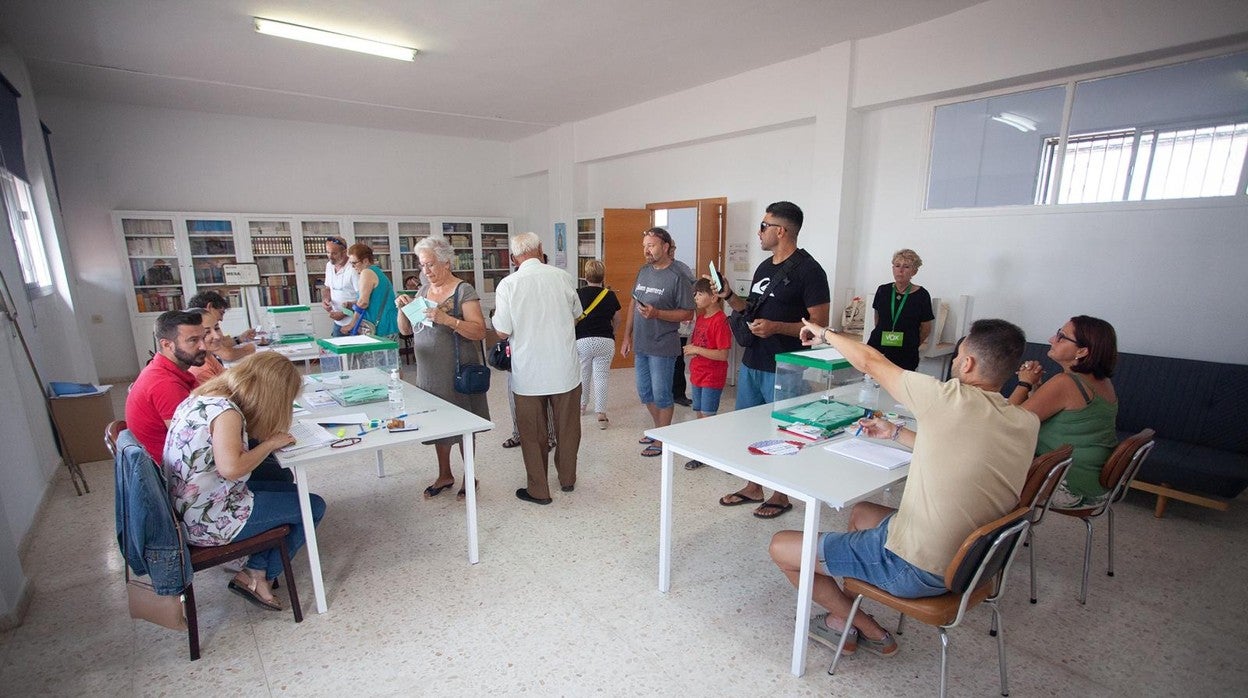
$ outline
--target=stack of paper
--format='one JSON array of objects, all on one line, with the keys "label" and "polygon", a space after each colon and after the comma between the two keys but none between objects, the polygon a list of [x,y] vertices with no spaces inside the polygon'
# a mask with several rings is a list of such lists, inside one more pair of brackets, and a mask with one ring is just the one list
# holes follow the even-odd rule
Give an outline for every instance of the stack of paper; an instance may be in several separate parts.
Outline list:
[{"label": "stack of paper", "polygon": [[279,449],[280,453],[289,455],[326,446],[336,440],[335,436],[325,428],[314,422],[306,421],[300,421],[293,424],[290,430],[291,435],[297,439],[295,443]]},{"label": "stack of paper", "polygon": [[850,438],[830,443],[823,447],[828,451],[890,470],[909,464],[913,455],[909,452],[864,439]]}]

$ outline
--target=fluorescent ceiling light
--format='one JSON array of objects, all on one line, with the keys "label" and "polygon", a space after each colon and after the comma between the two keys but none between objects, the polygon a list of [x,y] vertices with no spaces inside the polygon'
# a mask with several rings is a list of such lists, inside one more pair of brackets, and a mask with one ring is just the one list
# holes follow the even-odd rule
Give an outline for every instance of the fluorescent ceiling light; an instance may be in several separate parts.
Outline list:
[{"label": "fluorescent ceiling light", "polygon": [[419,51],[415,49],[308,27],[258,17],[254,17],[256,31],[263,34],[271,35],[390,58],[411,62]]},{"label": "fluorescent ceiling light", "polygon": [[1032,132],[1036,130],[1038,124],[1034,120],[1009,112],[1002,112],[1001,114],[991,117],[992,120],[1008,125],[1022,132]]}]

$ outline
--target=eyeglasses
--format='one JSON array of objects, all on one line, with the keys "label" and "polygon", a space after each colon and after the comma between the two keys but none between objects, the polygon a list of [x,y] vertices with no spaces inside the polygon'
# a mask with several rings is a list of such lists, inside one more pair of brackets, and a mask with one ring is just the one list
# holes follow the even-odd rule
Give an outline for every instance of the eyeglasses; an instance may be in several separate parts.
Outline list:
[{"label": "eyeglasses", "polygon": [[445,263],[436,261],[434,262],[424,263],[420,263],[416,266],[426,271],[430,270],[441,264]]},{"label": "eyeglasses", "polygon": [[347,243],[343,239],[339,237],[333,236],[326,237],[326,242],[334,243],[340,246],[344,247],[348,247]]},{"label": "eyeglasses", "polygon": [[1070,337],[1066,335],[1059,329],[1054,335],[1058,340],[1059,342],[1064,340],[1076,345],[1077,346],[1079,345],[1076,339]]},{"label": "eyeglasses", "polygon": [[362,438],[358,437],[349,437],[335,440],[330,444],[331,448],[339,449],[340,448],[346,448],[358,444],[362,442]]},{"label": "eyeglasses", "polygon": [[766,222],[764,221],[759,223],[759,232],[761,233],[765,231],[770,227],[778,227],[783,228],[784,226],[780,224]]},{"label": "eyeglasses", "polygon": [[647,236],[651,236],[659,238],[663,242],[671,245],[673,241],[668,231],[662,228],[657,227],[649,229],[643,233],[643,238]]}]

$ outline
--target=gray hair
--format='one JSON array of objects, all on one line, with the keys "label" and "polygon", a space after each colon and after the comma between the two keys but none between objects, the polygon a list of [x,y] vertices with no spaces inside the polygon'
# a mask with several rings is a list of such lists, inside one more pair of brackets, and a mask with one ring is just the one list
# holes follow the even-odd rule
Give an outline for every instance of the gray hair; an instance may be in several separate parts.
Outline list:
[{"label": "gray hair", "polygon": [[413,252],[418,255],[422,252],[426,251],[432,253],[437,261],[443,263],[450,263],[455,257],[454,249],[445,237],[438,235],[434,235],[421,239],[416,245]]},{"label": "gray hair", "polygon": [[517,257],[534,253],[541,247],[541,240],[538,235],[532,232],[523,232],[515,235],[510,238],[510,250],[512,254]]}]

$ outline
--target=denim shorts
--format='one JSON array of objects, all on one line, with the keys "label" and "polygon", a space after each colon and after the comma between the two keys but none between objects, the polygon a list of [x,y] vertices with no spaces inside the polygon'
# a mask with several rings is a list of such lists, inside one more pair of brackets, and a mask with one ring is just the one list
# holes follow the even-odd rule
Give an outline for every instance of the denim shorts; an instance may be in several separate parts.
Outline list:
[{"label": "denim shorts", "polygon": [[821,533],[817,548],[818,570],[829,576],[856,578],[869,583],[895,596],[902,598],[918,598],[941,595],[948,591],[941,576],[916,567],[885,548],[889,524],[893,515],[889,515],[876,528],[842,533],[838,532]]},{"label": "denim shorts", "polygon": [[659,356],[635,353],[635,374],[637,393],[642,404],[653,404],[660,409],[670,408],[674,405],[672,386],[676,356]]},{"label": "denim shorts", "polygon": [[716,414],[719,408],[720,403],[723,390],[719,388],[700,387],[695,385],[691,387],[692,403],[692,409],[697,412],[708,415]]},{"label": "denim shorts", "polygon": [[775,382],[775,373],[752,369],[742,364],[739,370],[736,396],[735,409],[740,410],[773,402]]}]

